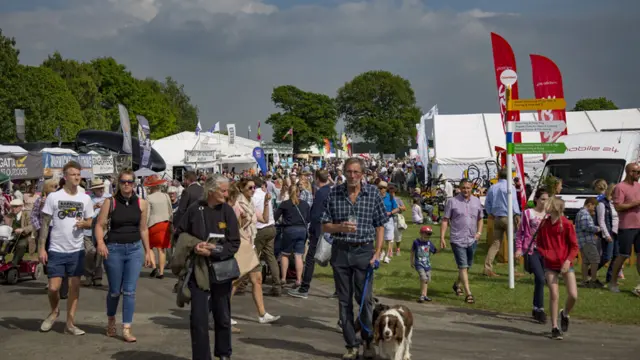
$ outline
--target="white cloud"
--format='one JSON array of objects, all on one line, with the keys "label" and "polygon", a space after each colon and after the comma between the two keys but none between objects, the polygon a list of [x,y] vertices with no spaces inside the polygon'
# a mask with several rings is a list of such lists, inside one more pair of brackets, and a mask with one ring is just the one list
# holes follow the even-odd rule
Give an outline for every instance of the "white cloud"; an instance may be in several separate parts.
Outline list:
[{"label": "white cloud", "polygon": [[[563,72],[567,97],[570,104],[582,97],[607,96],[621,106],[638,106],[635,88],[640,76],[635,60],[640,54],[631,28],[637,23],[637,12],[616,10],[603,14],[568,13],[562,16],[504,13],[475,9],[459,12],[430,9],[417,0],[405,0],[398,7],[398,1],[382,0],[345,2],[335,7],[303,6],[281,9],[258,0],[71,0],[67,9],[0,14],[0,22],[5,34],[17,37],[23,62],[38,64],[51,52],[58,49],[64,56],[86,60],[99,56],[112,56],[127,65],[137,77],[153,76],[160,79],[170,75],[181,81],[200,108],[203,126],[207,127],[217,121],[238,124],[238,129],[264,121],[273,110],[270,100],[271,88],[283,84],[293,84],[306,90],[335,95],[336,89],[362,71],[385,68],[412,81],[420,106],[427,109],[437,102],[442,113],[496,112],[497,106],[489,32],[497,31],[510,41],[518,59],[521,97],[532,96],[528,53],[542,53],[555,60]],[[263,136],[270,139],[270,132],[264,127]]]}]

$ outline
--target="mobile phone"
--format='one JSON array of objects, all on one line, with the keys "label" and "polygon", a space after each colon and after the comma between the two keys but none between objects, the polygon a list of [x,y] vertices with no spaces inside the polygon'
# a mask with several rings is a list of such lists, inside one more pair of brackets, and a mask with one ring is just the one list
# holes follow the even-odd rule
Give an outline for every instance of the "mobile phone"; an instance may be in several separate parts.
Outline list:
[{"label": "mobile phone", "polygon": [[223,239],[225,237],[224,234],[210,233],[208,239],[208,240],[217,239]]}]

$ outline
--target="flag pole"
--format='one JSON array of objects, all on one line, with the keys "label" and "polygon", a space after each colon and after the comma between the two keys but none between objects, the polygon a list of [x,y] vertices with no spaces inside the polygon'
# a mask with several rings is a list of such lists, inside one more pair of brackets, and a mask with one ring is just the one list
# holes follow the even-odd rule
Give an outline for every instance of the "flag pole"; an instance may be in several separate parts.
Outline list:
[{"label": "flag pole", "polygon": [[294,140],[293,136],[294,138],[293,126],[291,129],[291,138],[292,154],[292,160],[294,156]]}]

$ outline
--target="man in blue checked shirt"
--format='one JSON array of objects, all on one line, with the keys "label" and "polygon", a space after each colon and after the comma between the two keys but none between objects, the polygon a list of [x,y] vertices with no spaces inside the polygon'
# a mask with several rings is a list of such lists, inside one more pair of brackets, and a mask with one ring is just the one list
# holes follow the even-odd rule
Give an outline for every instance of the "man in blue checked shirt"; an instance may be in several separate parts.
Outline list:
[{"label": "man in blue checked shirt", "polygon": [[[331,188],[321,222],[323,232],[331,233],[333,238],[331,264],[333,268],[335,284],[339,302],[339,313],[343,336],[346,343],[347,351],[343,356],[343,360],[354,360],[358,358],[360,343],[356,337],[354,321],[361,323],[361,338],[364,342],[363,359],[373,359],[376,353],[372,345],[373,333],[372,317],[373,313],[373,300],[372,296],[373,278],[372,272],[373,266],[379,258],[383,246],[384,225],[388,219],[383,201],[374,185],[361,184],[365,168],[365,162],[359,158],[350,158],[345,162],[344,171],[346,182]],[[362,307],[358,317],[354,319],[353,301],[351,294],[355,295],[356,300]]]},{"label": "man in blue checked shirt", "polygon": [[508,202],[512,200],[514,218],[515,222],[514,229],[518,229],[521,213],[517,198],[515,187],[512,184],[511,189],[512,196],[509,201],[507,192],[508,187],[507,176],[507,171],[505,167],[498,172],[499,181],[490,187],[487,193],[485,204],[485,209],[487,214],[494,219],[494,226],[493,239],[488,239],[490,244],[485,260],[484,275],[491,277],[499,276],[493,270],[493,262],[500,249],[502,240],[507,232],[508,228],[508,214],[507,210]]}]

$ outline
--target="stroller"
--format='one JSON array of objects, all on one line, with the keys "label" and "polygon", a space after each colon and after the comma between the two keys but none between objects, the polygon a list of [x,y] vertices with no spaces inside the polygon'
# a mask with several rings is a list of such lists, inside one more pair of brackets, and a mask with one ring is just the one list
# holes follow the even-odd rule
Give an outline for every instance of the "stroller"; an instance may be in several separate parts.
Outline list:
[{"label": "stroller", "polygon": [[27,260],[23,260],[18,264],[14,264],[6,259],[10,254],[13,258],[18,240],[13,235],[13,229],[7,225],[0,225],[0,281],[3,281],[10,285],[16,284],[21,279],[26,277],[35,280],[39,278],[43,273],[43,266],[37,261]]}]

